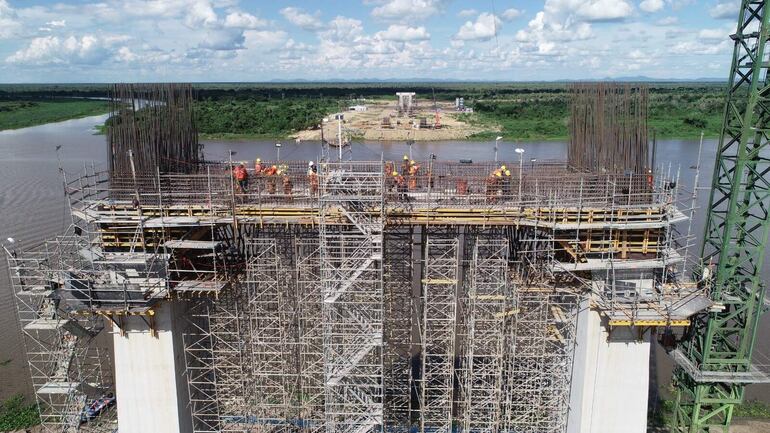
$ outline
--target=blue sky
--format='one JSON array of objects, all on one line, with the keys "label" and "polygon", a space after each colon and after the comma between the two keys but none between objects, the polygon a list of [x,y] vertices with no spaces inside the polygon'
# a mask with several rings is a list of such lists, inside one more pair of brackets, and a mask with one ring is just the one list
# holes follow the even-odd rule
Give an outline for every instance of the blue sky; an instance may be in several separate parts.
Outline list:
[{"label": "blue sky", "polygon": [[507,81],[611,78],[637,76],[685,79],[712,77],[727,79],[732,46],[727,36],[734,30],[740,1],[730,0],[547,0],[543,1],[377,0],[276,1],[218,0],[91,0],[69,1],[0,0],[0,82],[222,81],[262,81],[296,79],[316,80],[377,78],[382,79],[415,78],[502,80]]}]

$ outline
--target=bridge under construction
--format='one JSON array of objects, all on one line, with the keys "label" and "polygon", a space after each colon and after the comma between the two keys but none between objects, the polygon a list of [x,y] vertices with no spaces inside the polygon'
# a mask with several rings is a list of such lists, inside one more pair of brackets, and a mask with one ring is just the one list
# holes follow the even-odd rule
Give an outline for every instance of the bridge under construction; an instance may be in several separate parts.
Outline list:
[{"label": "bridge under construction", "polygon": [[[699,433],[714,425],[727,427],[746,384],[768,380],[750,361],[764,292],[757,278],[767,234],[767,156],[766,116],[725,119],[707,231],[716,269],[692,257],[694,193],[683,190],[677,169],[656,166],[647,135],[647,90],[643,85],[572,85],[571,138],[565,161],[492,161],[407,161],[403,169],[391,161],[356,161],[332,156],[327,142],[316,172],[304,161],[261,162],[280,171],[252,170],[250,161],[207,161],[202,155],[194,125],[192,87],[181,85],[116,85],[112,91],[113,111],[106,131],[111,161],[108,168],[87,167],[74,179],[62,173],[73,222],[66,233],[35,248],[5,247],[41,420],[46,431],[196,432],[473,433],[646,432],[650,348],[656,334],[676,363],[677,431]],[[735,57],[728,113],[761,111],[756,80],[742,66],[766,74],[767,62],[742,63]],[[753,46],[749,55],[763,58],[768,19],[763,18],[759,33],[741,33],[764,15],[764,2],[743,2],[735,53]],[[117,410],[83,412],[84,405],[105,394],[117,397]],[[748,106],[737,92],[750,84]]]}]

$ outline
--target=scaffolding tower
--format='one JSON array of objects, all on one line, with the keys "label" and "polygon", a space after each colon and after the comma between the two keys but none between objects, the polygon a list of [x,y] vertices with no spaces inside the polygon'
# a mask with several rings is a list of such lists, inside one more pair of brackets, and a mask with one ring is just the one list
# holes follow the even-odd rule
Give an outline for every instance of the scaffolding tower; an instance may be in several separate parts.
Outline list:
[{"label": "scaffolding tower", "polygon": [[[335,163],[328,162],[321,165],[320,212],[321,216],[320,233],[321,281],[323,289],[323,306],[326,431],[330,433],[363,433],[381,431],[383,424],[383,279],[384,181],[382,164],[361,162]],[[334,211],[341,213],[341,221],[332,224],[329,220]]]}]

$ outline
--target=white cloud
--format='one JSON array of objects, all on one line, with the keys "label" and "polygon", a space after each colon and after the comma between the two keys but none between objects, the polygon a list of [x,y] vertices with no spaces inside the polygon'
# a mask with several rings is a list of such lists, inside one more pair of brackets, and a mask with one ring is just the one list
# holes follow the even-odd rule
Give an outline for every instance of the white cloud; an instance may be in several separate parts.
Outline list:
[{"label": "white cloud", "polygon": [[501,15],[502,19],[506,21],[511,21],[517,18],[523,14],[523,11],[513,8],[509,8],[504,11]]},{"label": "white cloud", "polygon": [[686,41],[675,44],[674,46],[670,48],[670,52],[674,54],[705,55],[711,55],[725,53],[729,52],[732,45],[729,40],[720,43],[706,42]]},{"label": "white cloud", "polygon": [[125,41],[125,38],[101,37],[88,34],[80,37],[71,36],[64,38],[53,36],[34,38],[27,47],[17,51],[6,59],[6,63],[30,65],[65,64],[98,64],[113,56],[113,48],[116,43]]},{"label": "white cloud", "polygon": [[17,20],[18,16],[13,8],[10,7],[6,0],[0,0],[0,39],[12,38],[22,27],[19,21]]},{"label": "white cloud", "polygon": [[665,5],[663,0],[643,0],[639,5],[640,9],[645,12],[651,13],[656,12],[662,10]]},{"label": "white cloud", "polygon": [[239,29],[219,29],[215,30],[210,30],[206,31],[204,39],[198,44],[198,48],[213,50],[234,50],[243,48],[245,39],[243,31]]},{"label": "white cloud", "polygon": [[659,20],[656,24],[660,26],[670,26],[678,23],[678,18],[674,16],[668,16]]},{"label": "white cloud", "polygon": [[293,7],[287,7],[280,10],[281,15],[294,25],[306,30],[313,31],[317,31],[324,27],[319,17],[319,13],[312,15],[299,8]]},{"label": "white cloud", "polygon": [[727,40],[729,32],[721,29],[703,29],[699,31],[698,36],[699,39],[707,41],[712,41]]},{"label": "white cloud", "polygon": [[738,0],[729,0],[716,3],[709,11],[711,17],[719,19],[737,19],[740,6],[741,2]]},{"label": "white cloud", "polygon": [[619,20],[629,17],[633,12],[633,7],[627,0],[555,0],[557,1],[548,0],[546,3],[546,9],[548,3],[554,3],[554,6],[570,11],[574,12],[576,16],[586,21],[610,21]]},{"label": "white cloud", "polygon": [[266,26],[267,22],[248,13],[242,12],[232,12],[226,16],[224,23],[224,27],[231,28],[254,29]]},{"label": "white cloud", "polygon": [[460,40],[488,40],[492,38],[496,35],[502,24],[501,20],[496,16],[489,13],[482,13],[477,17],[476,22],[468,21],[461,26],[454,38]]},{"label": "white cloud", "polygon": [[354,41],[363,36],[363,28],[362,23],[360,20],[349,18],[342,16],[338,16],[329,22],[325,29],[321,34],[323,38],[332,41],[342,41],[349,43]]},{"label": "white cloud", "polygon": [[474,16],[478,14],[478,11],[475,9],[463,9],[456,15],[459,17],[469,17]]},{"label": "white cloud", "polygon": [[62,19],[63,20],[54,20],[46,22],[46,26],[53,27],[65,27],[66,25],[66,20]]},{"label": "white cloud", "polygon": [[245,40],[244,47],[250,50],[265,51],[276,49],[288,43],[288,35],[285,31],[279,30],[275,31],[263,30],[249,30],[244,32]]},{"label": "white cloud", "polygon": [[390,26],[384,31],[376,32],[375,37],[385,40],[405,42],[403,41],[411,41],[426,40],[430,39],[430,35],[424,26],[416,27],[412,27],[399,24],[395,24]]},{"label": "white cloud", "polygon": [[385,3],[375,8],[371,14],[376,18],[388,20],[417,20],[426,18],[437,14],[443,11],[449,0],[387,0]]}]

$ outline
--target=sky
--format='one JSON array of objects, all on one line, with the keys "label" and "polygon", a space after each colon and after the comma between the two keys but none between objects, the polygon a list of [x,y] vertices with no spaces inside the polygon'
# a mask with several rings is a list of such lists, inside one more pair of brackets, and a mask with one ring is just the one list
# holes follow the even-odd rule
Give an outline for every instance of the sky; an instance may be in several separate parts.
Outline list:
[{"label": "sky", "polygon": [[732,46],[728,35],[735,31],[740,1],[732,0],[382,0],[256,0],[80,0],[76,1],[0,0],[0,83],[72,82],[235,81],[406,79],[526,81],[646,77],[664,79],[728,78]]}]

